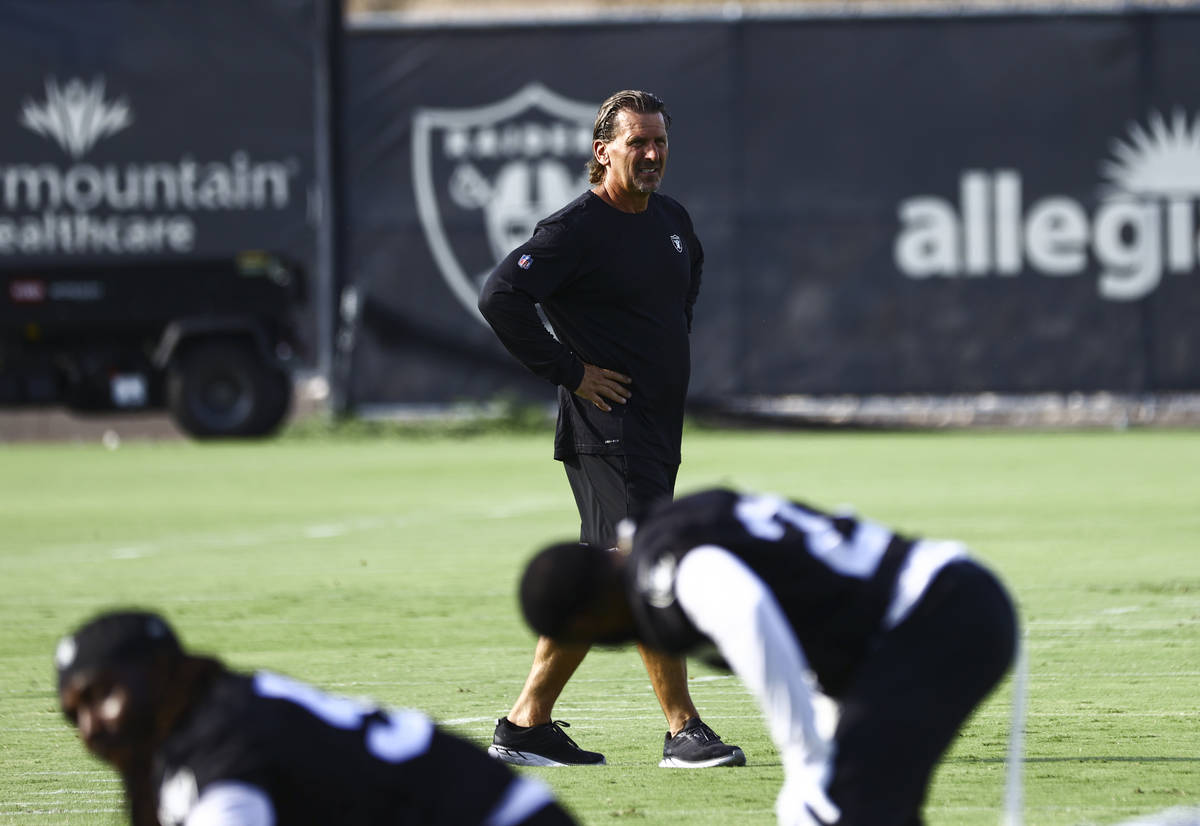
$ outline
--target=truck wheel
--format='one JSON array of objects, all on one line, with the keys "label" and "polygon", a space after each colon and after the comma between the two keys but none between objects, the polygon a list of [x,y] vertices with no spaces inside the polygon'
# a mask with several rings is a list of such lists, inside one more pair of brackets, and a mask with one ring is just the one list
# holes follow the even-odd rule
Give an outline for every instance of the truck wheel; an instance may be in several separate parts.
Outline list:
[{"label": "truck wheel", "polygon": [[193,436],[200,438],[261,436],[271,433],[281,424],[290,407],[291,393],[290,379],[284,371],[265,363],[251,346],[228,341],[199,343],[187,349],[168,369],[167,382],[168,406],[180,427]]}]

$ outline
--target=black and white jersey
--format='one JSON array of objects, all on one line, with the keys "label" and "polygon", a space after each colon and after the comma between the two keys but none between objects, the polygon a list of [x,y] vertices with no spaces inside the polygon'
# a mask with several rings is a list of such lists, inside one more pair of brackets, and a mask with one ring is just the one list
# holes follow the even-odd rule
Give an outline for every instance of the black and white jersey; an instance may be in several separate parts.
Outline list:
[{"label": "black and white jersey", "polygon": [[[684,407],[690,375],[689,335],[694,304],[699,292],[704,255],[687,210],[672,198],[655,192],[643,213],[625,213],[588,191],[538,224],[531,238],[499,263],[482,287],[478,308],[508,350],[531,371],[560,387],[555,457],[561,459],[579,454],[642,455],[670,464],[679,464]],[[631,399],[606,412],[572,394],[583,378],[584,362],[631,376]],[[541,306],[556,335],[551,337],[536,313],[535,304]]]},{"label": "black and white jersey", "polygon": [[548,790],[523,785],[513,773],[471,744],[438,730],[426,716],[416,711],[384,711],[353,700],[326,695],[310,685],[262,671],[252,676],[223,673],[171,734],[156,756],[155,771],[159,789],[159,818],[163,826],[211,826],[234,823],[255,826],[274,824],[449,824],[516,823],[551,801]]},{"label": "black and white jersey", "polygon": [[840,823],[849,826],[916,823],[930,772],[965,718],[999,680],[1012,657],[1016,626],[1011,604],[995,577],[968,557],[960,542],[906,538],[870,520],[827,513],[780,497],[711,490],[655,506],[637,527],[625,569],[627,592],[641,641],[672,651],[685,651],[704,639],[712,641],[760,705],[783,765],[786,780],[775,805],[780,824]]},{"label": "black and white jersey", "polygon": [[[681,654],[714,635],[703,631],[703,612],[718,611],[732,598],[719,580],[705,584],[711,593],[688,606],[678,592],[678,575],[682,561],[699,547],[715,547],[735,556],[766,586],[784,615],[824,693],[837,697],[876,634],[896,622],[922,592],[933,572],[910,565],[914,543],[879,524],[851,516],[834,515],[774,496],[742,495],[726,490],[710,490],[658,505],[637,527],[627,577],[641,639],[660,649]],[[923,552],[922,559],[940,564],[962,555],[961,546],[939,544],[937,553]]]}]

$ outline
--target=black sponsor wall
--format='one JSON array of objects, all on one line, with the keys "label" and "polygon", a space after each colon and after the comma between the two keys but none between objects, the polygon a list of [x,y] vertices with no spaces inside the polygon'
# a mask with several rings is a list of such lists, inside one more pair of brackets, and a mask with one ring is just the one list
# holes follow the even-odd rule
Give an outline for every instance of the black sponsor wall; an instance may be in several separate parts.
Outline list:
[{"label": "black sponsor wall", "polygon": [[[831,22],[751,28],[746,88],[762,102],[774,97],[798,118],[759,132],[748,174],[759,192],[749,243],[763,263],[750,302],[759,312],[755,330],[790,331],[796,346],[774,348],[764,334],[748,347],[744,391],[767,393],[1014,391],[1087,388],[1131,389],[1140,383],[1143,358],[1137,347],[1141,317],[1136,308],[1097,300],[1094,277],[1051,278],[1026,272],[1000,277],[983,265],[976,276],[966,276],[964,212],[960,181],[967,170],[1019,169],[1026,201],[1059,192],[1089,204],[1104,143],[1141,107],[1136,105],[1136,45],[1129,26],[1118,19],[985,19]],[[949,207],[951,274],[911,278],[898,272],[893,251],[902,231],[898,211],[904,200],[919,196],[939,198]],[[771,84],[787,55],[799,55],[792,85]]]},{"label": "black sponsor wall", "polygon": [[677,23],[359,30],[347,43],[348,273],[359,297],[348,399],[354,405],[483,399],[508,391],[548,400],[550,391],[510,359],[471,308],[472,281],[528,232],[531,216],[551,211],[577,191],[585,153],[565,137],[555,144],[555,123],[571,133],[609,92],[625,87],[651,88],[667,100],[675,119],[665,190],[690,208],[708,257],[693,339],[693,398],[718,401],[734,394],[1193,390],[1200,385],[1200,355],[1194,321],[1200,298],[1197,240],[1200,179],[1200,15],[1161,14],[775,19]]},{"label": "black sponsor wall", "polygon": [[1163,275],[1163,285],[1145,299],[1144,326],[1148,383],[1155,387],[1200,388],[1200,264],[1194,263],[1200,256],[1200,244],[1196,227],[1200,222],[1200,108],[1200,51],[1195,47],[1196,37],[1200,36],[1200,20],[1195,16],[1185,19],[1146,16],[1141,21],[1139,32],[1146,54],[1142,81],[1148,106],[1164,111],[1178,107],[1187,115],[1191,128],[1191,151],[1183,156],[1190,160],[1190,174],[1182,169],[1176,180],[1181,194],[1178,200],[1190,201],[1193,221],[1189,247],[1194,251],[1193,267]]},{"label": "black sponsor wall", "polygon": [[[599,102],[617,88],[654,85],[676,112],[677,143],[672,149],[669,191],[689,205],[706,244],[713,273],[732,272],[729,239],[736,171],[729,151],[731,136],[741,128],[718,113],[734,95],[731,29],[707,24],[672,26],[672,47],[663,49],[663,32],[647,27],[609,26],[405,30],[356,33],[347,47],[347,245],[350,277],[360,296],[348,400],[352,404],[456,401],[512,393],[549,399],[551,389],[508,356],[473,308],[478,281],[502,254],[496,237],[525,240],[536,218],[553,211],[584,190],[592,121]],[[697,361],[709,363],[717,380],[734,372],[730,352],[714,341],[711,353],[697,340]],[[503,136],[540,125],[545,135],[563,127],[566,149],[544,136],[549,148],[534,149]],[[491,207],[463,207],[462,179],[483,181],[496,197]],[[705,301],[714,306],[737,293],[735,282],[716,277],[705,288]],[[458,123],[472,148],[457,156],[446,135]],[[433,193],[423,218],[415,176],[426,175]],[[737,318],[715,316],[707,331],[737,326]],[[489,151],[490,131],[499,132],[498,145]],[[437,237],[444,241],[443,260],[438,261]],[[419,123],[438,124],[423,131]]]},{"label": "black sponsor wall", "polygon": [[[156,0],[6,0],[0,6],[0,265],[87,263],[93,260],[164,261],[224,256],[246,249],[266,249],[292,257],[307,271],[310,295],[317,296],[318,256],[317,82],[323,65],[323,0],[215,0],[201,4]],[[318,304],[309,302],[309,339],[316,339]]]}]

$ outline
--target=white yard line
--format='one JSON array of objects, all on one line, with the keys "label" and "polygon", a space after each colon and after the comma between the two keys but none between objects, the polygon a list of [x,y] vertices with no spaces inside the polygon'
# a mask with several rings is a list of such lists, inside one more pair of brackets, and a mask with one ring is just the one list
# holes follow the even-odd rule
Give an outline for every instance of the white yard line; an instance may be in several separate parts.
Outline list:
[{"label": "white yard line", "polygon": [[[364,532],[398,528],[450,518],[447,513],[387,516],[364,516],[305,524],[290,522],[270,524],[251,531],[221,531],[174,535],[169,540],[117,542],[79,542],[28,549],[40,555],[87,553],[106,554],[113,559],[132,560],[180,550],[216,547],[244,547],[290,539],[321,541]],[[513,519],[559,507],[559,501],[547,498],[519,501],[482,511],[470,511],[470,517],[500,520]]]},{"label": "white yard line", "polygon": [[[71,809],[45,809],[24,808],[14,811],[6,811],[0,810],[0,816],[5,818],[63,814],[86,815],[122,813],[126,810],[122,808]],[[28,807],[44,805],[41,801],[35,802],[4,802],[0,806],[11,806]]]}]

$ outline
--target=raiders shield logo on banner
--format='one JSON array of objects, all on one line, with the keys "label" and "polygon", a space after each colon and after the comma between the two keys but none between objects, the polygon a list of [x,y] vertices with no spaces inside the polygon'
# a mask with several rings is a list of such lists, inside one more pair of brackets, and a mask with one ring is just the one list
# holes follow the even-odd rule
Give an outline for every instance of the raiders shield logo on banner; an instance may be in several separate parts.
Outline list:
[{"label": "raiders shield logo on banner", "polygon": [[530,236],[537,221],[568,203],[588,187],[585,165],[591,154],[591,135],[597,105],[570,100],[534,82],[502,101],[475,108],[453,109],[420,108],[415,112],[413,130],[413,177],[419,218],[437,266],[454,294],[472,316],[483,322],[476,305],[481,284],[495,264]]}]

